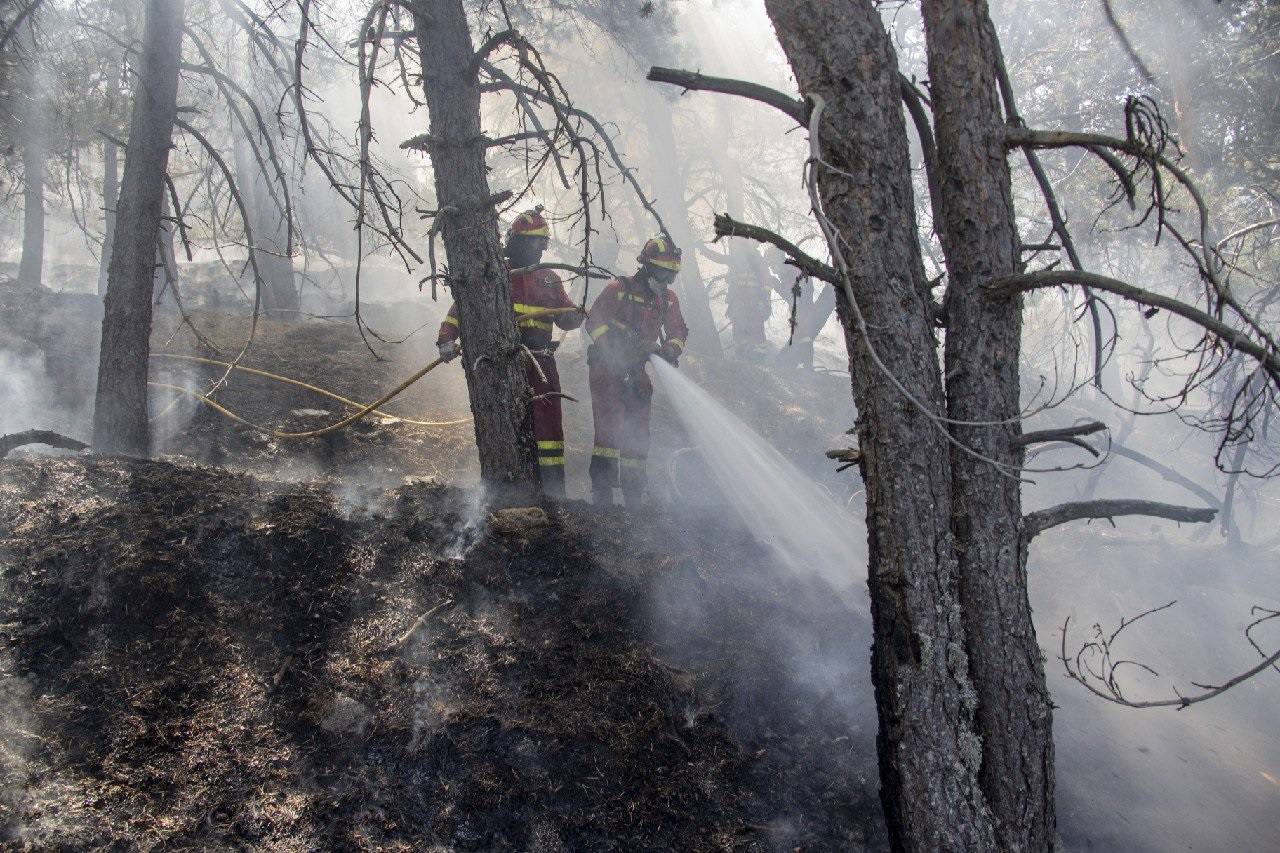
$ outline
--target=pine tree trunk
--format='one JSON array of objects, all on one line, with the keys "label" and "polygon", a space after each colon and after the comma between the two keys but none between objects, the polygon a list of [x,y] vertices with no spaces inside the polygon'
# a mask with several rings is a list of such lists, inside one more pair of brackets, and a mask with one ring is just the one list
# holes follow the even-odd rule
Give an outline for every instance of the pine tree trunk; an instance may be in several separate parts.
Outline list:
[{"label": "pine tree trunk", "polygon": [[1020,544],[1023,532],[1018,456],[1010,440],[1020,432],[1019,369],[1022,305],[1020,298],[991,299],[982,289],[988,281],[1018,272],[1019,246],[996,80],[999,46],[984,0],[923,0],[939,171],[938,230],[949,270],[948,317],[945,359],[949,417],[960,421],[1007,422],[997,426],[951,426],[954,437],[966,447],[1005,466],[1003,470],[956,447],[950,449],[953,478],[952,516],[961,570],[961,591],[971,669],[978,694],[978,718],[983,747],[982,783],[1002,851],[1046,851],[1056,844],[1051,706],[1027,593],[1026,571]]},{"label": "pine tree trunk", "polygon": [[866,322],[866,336],[853,328],[849,304],[839,305],[848,345],[867,498],[870,585],[874,633],[872,668],[880,726],[878,737],[882,802],[895,851],[991,851],[997,849],[979,781],[981,745],[975,730],[973,698],[960,609],[958,569],[950,521],[952,483],[945,438],[886,378],[872,358],[868,341],[885,366],[914,397],[935,412],[943,408],[943,394],[934,333],[932,301],[918,246],[907,139],[894,52],[872,0],[832,4],[823,0],[766,0],[766,5],[802,93],[827,100],[820,133],[822,155],[835,169],[820,169],[820,187],[830,219],[847,242],[852,288]]},{"label": "pine tree trunk", "polygon": [[45,112],[48,108],[40,77],[38,55],[33,29],[34,25],[29,17],[20,30],[19,40],[24,58],[24,86],[20,95],[20,141],[22,148],[24,195],[23,239],[18,275],[19,282],[28,286],[39,286],[43,279],[45,233],[45,186],[44,173],[47,154],[47,144]]},{"label": "pine tree trunk", "polygon": [[444,218],[442,236],[448,261],[449,283],[457,308],[464,351],[462,360],[467,380],[482,478],[497,500],[505,502],[527,499],[537,491],[538,477],[532,427],[531,396],[511,305],[509,282],[500,243],[497,217],[488,183],[480,120],[480,92],[472,61],[474,51],[462,0],[411,0],[408,4],[414,17],[434,146],[430,149],[438,204]]},{"label": "pine tree trunk", "polygon": [[152,312],[152,280],[160,224],[165,172],[172,143],[182,37],[184,0],[147,0],[141,64],[135,91],[106,292],[94,424],[94,445],[96,452],[146,456],[150,451],[146,385]]},{"label": "pine tree trunk", "polygon": [[98,287],[98,296],[105,296],[107,288],[109,271],[116,224],[116,210],[118,202],[119,188],[118,163],[118,146],[111,139],[103,142],[104,173],[103,181],[104,235],[101,253]]}]

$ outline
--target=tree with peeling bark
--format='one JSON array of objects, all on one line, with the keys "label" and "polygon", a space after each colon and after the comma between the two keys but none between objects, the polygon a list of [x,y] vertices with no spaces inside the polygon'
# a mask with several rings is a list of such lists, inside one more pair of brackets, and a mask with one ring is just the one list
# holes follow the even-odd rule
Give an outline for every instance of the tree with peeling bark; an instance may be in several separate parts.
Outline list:
[{"label": "tree with peeling bark", "polygon": [[[814,216],[827,241],[831,263],[806,254],[783,236],[724,215],[715,220],[717,234],[766,241],[784,252],[799,271],[836,286],[858,413],[859,448],[837,454],[841,463],[858,462],[866,485],[870,585],[875,639],[871,661],[880,721],[881,796],[895,850],[1050,850],[1056,845],[1051,704],[1027,595],[1026,554],[1032,536],[1073,520],[1135,514],[1203,524],[1215,511],[1141,501],[1086,501],[1022,515],[1021,481],[1032,445],[1065,441],[1098,452],[1080,437],[1105,429],[1101,423],[1023,433],[1020,393],[1022,293],[1053,285],[1079,286],[1091,310],[1107,294],[1186,319],[1202,333],[1190,384],[1234,364],[1254,379],[1250,400],[1227,413],[1224,430],[1244,431],[1274,410],[1280,378],[1277,343],[1228,287],[1207,235],[1208,210],[1187,175],[1163,153],[1158,120],[1131,101],[1126,139],[1025,130],[1021,126],[985,0],[924,0],[923,9],[930,80],[927,95],[903,77],[878,11],[872,0],[834,6],[813,0],[767,0],[768,11],[805,100],[740,81],[655,67],[649,79],[756,100],[780,110],[810,130],[808,183]],[[1040,182],[1057,236],[1071,256],[1072,269],[1026,272],[1014,209],[1008,152],[1025,150],[1036,174],[1035,148],[1078,146],[1103,159],[1132,199],[1142,178],[1151,182],[1151,217],[1179,239],[1204,283],[1205,309],[1082,269],[1048,181]],[[904,103],[915,127],[928,174],[927,184],[948,278],[942,303],[934,301],[917,240]],[[1185,188],[1199,217],[1200,239],[1185,238],[1172,222],[1166,180]],[[1096,339],[1100,365],[1106,347]]]},{"label": "tree with peeling bark", "polygon": [[152,310],[152,286],[166,174],[177,111],[177,95],[183,33],[184,0],[147,0],[142,57],[135,93],[116,218],[104,311],[103,328],[93,423],[93,445],[98,452],[145,456],[150,454],[147,383]]}]

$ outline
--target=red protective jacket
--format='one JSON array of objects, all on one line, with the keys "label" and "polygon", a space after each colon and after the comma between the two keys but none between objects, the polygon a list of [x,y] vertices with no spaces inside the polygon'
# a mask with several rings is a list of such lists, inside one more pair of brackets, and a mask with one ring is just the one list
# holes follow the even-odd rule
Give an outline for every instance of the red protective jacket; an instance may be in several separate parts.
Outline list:
[{"label": "red protective jacket", "polygon": [[[523,344],[534,352],[535,363],[527,364],[526,373],[533,395],[532,410],[540,473],[544,491],[551,495],[563,497],[565,493],[564,468],[564,435],[561,401],[561,386],[552,349],[554,326],[570,330],[582,324],[582,314],[574,312],[536,319],[519,319],[517,323]],[[569,298],[558,276],[552,271],[544,269],[510,277],[513,309],[518,317],[550,308],[574,308],[574,303]],[[450,308],[440,328],[438,344],[459,339],[459,328],[455,303]]]},{"label": "red protective jacket", "polygon": [[[517,316],[529,314],[551,308],[570,308],[574,307],[559,277],[552,270],[543,269],[510,277],[510,283],[513,308]],[[582,322],[581,314],[566,313],[557,316],[517,321],[523,343],[532,350],[546,349],[552,342],[553,325],[567,330],[577,328]],[[456,340],[460,336],[455,302],[450,308],[439,330],[438,343]]]},{"label": "red protective jacket", "polygon": [[652,385],[644,367],[661,331],[666,334],[666,344],[681,352],[684,348],[688,332],[676,295],[669,289],[656,296],[629,277],[613,280],[597,297],[587,318],[586,328],[593,341],[588,357],[595,439],[589,471],[594,499],[611,504],[613,487],[621,484],[627,505],[638,503],[646,481],[645,467],[649,449]]},{"label": "red protective jacket", "polygon": [[680,351],[684,349],[688,333],[675,293],[667,287],[664,294],[654,295],[630,278],[625,277],[612,280],[594,301],[587,318],[586,329],[595,344],[608,348],[619,346],[625,341],[645,347],[657,343],[660,332],[665,332],[667,342]]}]

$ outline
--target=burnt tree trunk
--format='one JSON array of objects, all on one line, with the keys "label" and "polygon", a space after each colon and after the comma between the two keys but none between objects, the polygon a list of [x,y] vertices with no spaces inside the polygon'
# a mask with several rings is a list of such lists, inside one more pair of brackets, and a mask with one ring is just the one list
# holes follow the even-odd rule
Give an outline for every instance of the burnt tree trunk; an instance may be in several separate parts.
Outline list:
[{"label": "burnt tree trunk", "polygon": [[1018,272],[1019,246],[1004,139],[1004,123],[996,85],[999,44],[984,0],[924,0],[923,7],[939,169],[938,229],[949,273],[948,318],[945,356],[949,416],[961,422],[1005,422],[995,426],[951,426],[954,438],[1004,469],[953,446],[950,450],[953,479],[952,518],[960,564],[961,592],[971,670],[978,693],[978,718],[982,744],[982,786],[995,822],[999,847],[1008,851],[1050,850],[1055,844],[1054,782],[1050,700],[1028,599],[1025,563],[1019,545],[1023,536],[1018,454],[1010,442],[1020,431],[1019,369],[1022,299],[988,297],[982,289],[986,282]]},{"label": "burnt tree trunk", "polygon": [[185,0],[147,0],[140,71],[135,90],[105,301],[94,421],[93,446],[98,452],[148,456],[150,448],[147,402],[147,380],[152,308],[152,285],[168,157],[172,145]]},{"label": "burnt tree trunk", "polygon": [[114,141],[105,140],[103,144],[103,196],[104,218],[104,236],[101,253],[98,287],[98,296],[104,296],[106,292],[116,223],[116,210],[119,192],[118,159],[118,146]]},{"label": "burnt tree trunk", "polygon": [[19,43],[23,57],[23,90],[19,95],[20,143],[22,147],[22,158],[24,193],[23,237],[18,276],[20,282],[30,287],[42,284],[45,248],[45,167],[47,156],[46,94],[40,76],[38,53],[35,42],[34,23],[30,16],[19,32]]},{"label": "burnt tree trunk", "polygon": [[464,351],[462,358],[474,421],[482,478],[499,500],[514,500],[534,494],[539,486],[532,428],[531,396],[511,305],[509,281],[501,249],[497,217],[488,182],[480,120],[480,92],[473,60],[473,47],[462,0],[411,0],[430,121],[432,144],[430,150],[452,295],[455,299]]},{"label": "burnt tree trunk", "polygon": [[880,726],[878,737],[882,801],[895,851],[988,851],[997,849],[979,778],[982,746],[975,732],[974,698],[960,610],[958,568],[951,525],[952,481],[945,438],[886,378],[872,358],[869,344],[906,389],[933,412],[943,409],[943,389],[937,360],[931,296],[918,246],[906,129],[900,98],[896,57],[873,0],[833,4],[820,0],[766,0],[766,5],[803,95],[819,95],[828,103],[820,125],[821,154],[833,168],[820,170],[820,187],[830,219],[847,243],[851,286],[866,322],[866,335],[852,327],[851,306],[842,299],[839,309],[849,351],[868,510],[869,574],[874,633],[872,668]]}]

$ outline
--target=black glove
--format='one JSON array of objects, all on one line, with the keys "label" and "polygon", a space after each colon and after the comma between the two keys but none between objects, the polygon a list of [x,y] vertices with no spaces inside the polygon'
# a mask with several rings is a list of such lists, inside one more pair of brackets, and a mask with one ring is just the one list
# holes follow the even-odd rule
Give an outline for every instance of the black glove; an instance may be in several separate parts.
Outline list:
[{"label": "black glove", "polygon": [[442,341],[437,344],[439,354],[441,361],[447,363],[459,355],[460,351],[459,343],[456,339],[452,341]]},{"label": "black glove", "polygon": [[668,362],[673,366],[678,367],[678,363],[681,353],[678,347],[668,341],[656,350],[656,355]]}]

